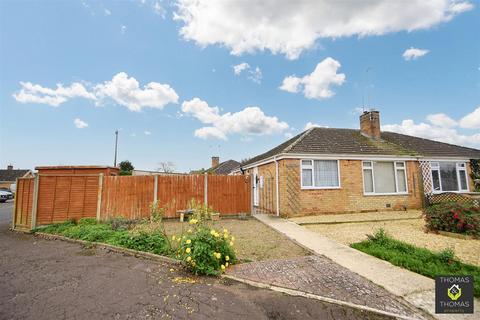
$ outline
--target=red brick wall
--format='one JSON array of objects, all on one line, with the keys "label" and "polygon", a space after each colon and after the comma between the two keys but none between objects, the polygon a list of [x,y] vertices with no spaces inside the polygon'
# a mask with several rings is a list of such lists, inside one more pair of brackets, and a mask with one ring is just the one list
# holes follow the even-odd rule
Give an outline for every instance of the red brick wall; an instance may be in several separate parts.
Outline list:
[{"label": "red brick wall", "polygon": [[[284,159],[279,161],[280,212],[282,216],[298,216],[319,214],[369,211],[382,210],[400,210],[404,207],[411,209],[418,209],[422,207],[421,178],[418,163],[414,161],[406,161],[407,171],[408,195],[390,195],[386,196],[364,195],[363,190],[362,161],[358,160],[340,160],[340,169],[341,189],[324,189],[302,190],[300,183],[300,159]],[[269,163],[258,168],[259,175],[268,174],[275,178],[275,163]],[[276,208],[275,201],[272,207]],[[275,183],[272,191],[275,191]],[[254,170],[249,170],[250,174]],[[260,202],[262,206],[262,197]]]}]

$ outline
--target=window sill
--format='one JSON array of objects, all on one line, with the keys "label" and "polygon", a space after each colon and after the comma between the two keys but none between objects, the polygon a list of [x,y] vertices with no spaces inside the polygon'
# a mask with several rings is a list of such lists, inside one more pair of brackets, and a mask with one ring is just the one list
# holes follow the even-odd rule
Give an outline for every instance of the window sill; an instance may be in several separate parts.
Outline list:
[{"label": "window sill", "polygon": [[342,188],[339,186],[337,187],[301,187],[301,190],[337,190]]},{"label": "window sill", "polygon": [[403,192],[401,193],[364,193],[364,196],[405,196],[410,194],[407,192]]},{"label": "window sill", "polygon": [[472,193],[468,190],[464,190],[460,191],[434,191],[431,193],[435,194],[450,193],[466,194],[470,193]]}]

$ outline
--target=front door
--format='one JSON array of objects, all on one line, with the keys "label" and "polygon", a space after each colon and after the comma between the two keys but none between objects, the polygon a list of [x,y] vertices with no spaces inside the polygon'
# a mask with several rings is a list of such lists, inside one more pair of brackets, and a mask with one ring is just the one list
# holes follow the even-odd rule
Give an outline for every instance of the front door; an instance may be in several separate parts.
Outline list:
[{"label": "front door", "polygon": [[258,206],[259,204],[259,193],[258,186],[259,188],[258,181],[258,169],[256,166],[253,170],[253,202],[254,206]]}]

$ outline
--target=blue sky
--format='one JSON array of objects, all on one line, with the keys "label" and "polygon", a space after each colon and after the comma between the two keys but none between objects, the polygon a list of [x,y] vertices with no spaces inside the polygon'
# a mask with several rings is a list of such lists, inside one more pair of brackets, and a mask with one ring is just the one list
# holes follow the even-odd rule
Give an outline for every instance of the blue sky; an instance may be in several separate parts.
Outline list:
[{"label": "blue sky", "polygon": [[[358,109],[364,103],[380,110],[383,129],[480,148],[480,15],[478,2],[439,0],[428,5],[413,1],[404,9],[401,1],[373,1],[375,7],[353,1],[351,6],[330,8],[307,1],[296,7],[266,4],[259,6],[254,2],[210,2],[202,11],[186,0],[178,3],[163,1],[86,1],[0,1],[0,167],[12,164],[16,167],[31,168],[37,165],[113,164],[114,129],[119,129],[119,160],[130,159],[138,169],[157,169],[160,162],[172,161],[180,172],[209,166],[211,155],[218,155],[222,160],[247,158],[265,151],[304,129],[307,123],[332,127],[358,128]],[[399,12],[397,18],[385,19],[382,10],[386,13]],[[232,68],[243,63],[249,64],[242,70]]]}]

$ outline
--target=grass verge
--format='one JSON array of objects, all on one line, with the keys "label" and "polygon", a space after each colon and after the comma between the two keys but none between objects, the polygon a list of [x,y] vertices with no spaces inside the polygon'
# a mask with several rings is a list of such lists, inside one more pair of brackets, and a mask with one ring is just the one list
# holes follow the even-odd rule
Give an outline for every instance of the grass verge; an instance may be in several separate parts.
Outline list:
[{"label": "grass verge", "polygon": [[442,275],[472,275],[474,278],[474,295],[480,298],[480,267],[463,263],[456,258],[452,250],[444,250],[438,253],[422,248],[394,239],[386,234],[384,230],[380,229],[374,235],[370,235],[367,240],[352,244],[351,247],[396,265],[431,278]]}]

